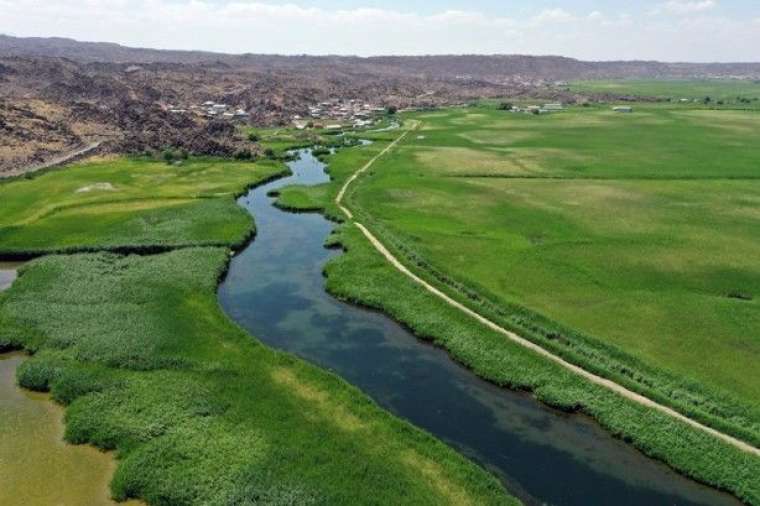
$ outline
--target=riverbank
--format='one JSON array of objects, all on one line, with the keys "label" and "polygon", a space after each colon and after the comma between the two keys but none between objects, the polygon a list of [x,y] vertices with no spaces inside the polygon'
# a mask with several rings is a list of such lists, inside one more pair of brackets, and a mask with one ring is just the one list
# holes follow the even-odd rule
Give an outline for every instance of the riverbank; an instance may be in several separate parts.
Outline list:
[{"label": "riverbank", "polygon": [[[192,247],[146,256],[100,253],[46,256],[27,264],[12,287],[0,295],[0,347],[24,349],[35,354],[18,369],[18,382],[27,389],[50,392],[53,399],[66,407],[65,440],[116,451],[120,462],[110,489],[117,500],[138,497],[150,504],[234,504],[250,501],[297,504],[516,504],[494,477],[430,435],[387,413],[341,379],[288,354],[271,350],[230,322],[219,308],[215,290],[229,263],[229,248],[250,235],[253,225],[249,216],[226,230],[227,248]],[[172,184],[178,177],[188,191],[208,191],[209,185],[227,185],[211,205],[228,205],[230,195],[269,177],[276,167],[236,164],[248,177],[230,183],[224,161],[197,171],[175,168],[166,175]],[[97,222],[102,214],[79,212],[84,206],[73,206],[83,227],[88,227],[87,242],[97,246],[124,239],[123,230]],[[164,213],[150,214],[119,206],[116,222],[130,218],[148,224],[145,242],[178,219],[176,214],[163,223]],[[75,192],[102,182],[103,174],[91,166],[63,187],[59,198],[89,197],[89,192]],[[191,244],[219,231],[190,221],[174,233],[182,244]],[[75,240],[63,231],[35,240],[46,248]],[[59,220],[55,195],[38,194],[55,210],[34,220]],[[49,184],[44,178],[65,182],[64,172],[54,172],[27,182],[33,186]],[[21,217],[35,191],[20,186],[24,198],[15,208]],[[26,248],[19,238],[30,232],[15,230],[13,248]],[[167,189],[156,179],[152,192],[159,195]],[[184,221],[198,214],[181,215]]]},{"label": "riverbank", "polygon": [[[352,260],[335,259],[341,252],[323,247],[335,225],[317,214],[282,212],[271,205],[282,187],[291,196],[290,184],[298,183],[298,189],[327,190],[324,164],[307,151],[302,151],[290,178],[275,181],[248,194],[238,202],[258,218],[258,240],[234,257],[227,277],[219,289],[219,298],[226,313],[238,324],[277,349],[294,353],[343,377],[393,413],[432,433],[496,474],[507,489],[528,505],[552,504],[568,506],[587,506],[590,500],[597,504],[644,505],[654,504],[705,505],[738,505],[736,499],[686,479],[618,440],[588,418],[552,409],[526,394],[504,389],[483,380],[453,361],[446,352],[425,342],[381,313],[335,299],[325,292],[325,264],[351,264],[357,275],[366,277],[358,284],[385,282],[385,295],[407,309],[426,311],[431,308],[417,303],[394,277],[383,281],[374,276],[376,264],[384,265],[384,259],[362,254],[352,243],[347,248]],[[339,155],[367,156],[362,150],[346,150]],[[334,246],[340,238],[342,233],[331,236],[328,242]],[[552,469],[552,473],[539,473],[536,469]],[[449,330],[461,332],[454,324]]]},{"label": "riverbank", "polygon": [[[499,385],[532,392],[546,403],[570,411],[582,411],[592,416],[610,431],[649,455],[665,462],[682,473],[699,481],[730,491],[749,504],[760,502],[760,485],[756,478],[760,473],[760,463],[757,459],[669,417],[636,405],[570,374],[553,364],[547,363],[516,346],[507,344],[503,337],[471,321],[465,316],[429,300],[431,296],[392,269],[369,246],[358,230],[348,227],[331,240],[331,246],[342,245],[348,253],[330,263],[326,269],[329,291],[345,300],[380,309],[411,328],[420,336],[446,348],[453,356],[481,376]],[[330,159],[333,182],[317,189],[302,188],[284,189],[280,192],[280,206],[295,207],[307,201],[311,209],[322,207],[334,214],[334,198],[353,171],[347,171],[343,152]],[[360,154],[345,155],[353,162],[360,158],[363,163],[354,165],[354,171],[388,146],[381,142]]]}]

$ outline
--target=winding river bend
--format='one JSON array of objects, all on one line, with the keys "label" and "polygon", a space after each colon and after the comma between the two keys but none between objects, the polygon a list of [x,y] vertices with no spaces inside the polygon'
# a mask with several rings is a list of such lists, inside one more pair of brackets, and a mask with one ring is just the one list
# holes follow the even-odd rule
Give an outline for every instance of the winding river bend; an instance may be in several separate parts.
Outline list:
[{"label": "winding river bend", "polygon": [[338,252],[322,247],[333,225],[319,214],[293,214],[275,208],[266,193],[291,184],[316,184],[328,181],[323,164],[304,149],[290,165],[293,175],[256,188],[238,202],[256,217],[257,239],[231,261],[230,271],[219,292],[220,301],[227,314],[254,335],[275,348],[289,351],[339,374],[371,396],[378,404],[442,439],[499,476],[507,488],[527,504],[576,505],[739,505],[735,498],[686,479],[609,435],[588,417],[562,413],[547,407],[527,395],[508,391],[485,382],[451,360],[445,352],[423,342],[384,315],[335,300],[324,291],[323,265]]}]

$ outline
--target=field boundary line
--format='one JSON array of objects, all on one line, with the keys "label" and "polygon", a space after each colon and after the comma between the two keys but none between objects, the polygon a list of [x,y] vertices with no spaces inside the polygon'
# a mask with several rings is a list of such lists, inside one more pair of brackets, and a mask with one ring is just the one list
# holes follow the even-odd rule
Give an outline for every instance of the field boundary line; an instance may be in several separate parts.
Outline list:
[{"label": "field boundary line", "polygon": [[[454,299],[442,291],[415,274],[390,252],[384,244],[361,223],[354,222],[355,226],[359,229],[377,251],[397,270],[449,305],[468,315],[487,327],[526,349],[530,350],[593,383],[641,405],[658,411],[690,426],[711,435],[740,450],[760,457],[760,449],[741,440],[705,425],[667,406],[623,386],[611,380],[598,375],[568,361],[537,344],[511,331],[506,329]],[[341,203],[344,195],[351,183],[402,140],[413,129],[406,131],[366,164],[355,172],[344,184],[335,200],[338,206],[351,221],[353,214]]]}]

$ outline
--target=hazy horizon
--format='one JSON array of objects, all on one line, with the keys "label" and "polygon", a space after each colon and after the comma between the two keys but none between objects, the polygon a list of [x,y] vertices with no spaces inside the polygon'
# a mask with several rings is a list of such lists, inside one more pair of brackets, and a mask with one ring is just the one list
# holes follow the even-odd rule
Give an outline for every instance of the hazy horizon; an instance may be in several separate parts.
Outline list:
[{"label": "hazy horizon", "polygon": [[746,0],[646,0],[630,7],[627,2],[579,0],[556,2],[517,0],[509,2],[486,0],[436,2],[435,8],[420,0],[397,1],[297,0],[287,3],[235,0],[63,0],[52,3],[37,0],[0,0],[0,32],[17,37],[64,37],[82,41],[111,42],[130,47],[170,50],[203,51],[231,54],[330,55],[343,56],[500,55],[563,56],[587,61],[652,60],[667,62],[760,62],[760,7]]}]

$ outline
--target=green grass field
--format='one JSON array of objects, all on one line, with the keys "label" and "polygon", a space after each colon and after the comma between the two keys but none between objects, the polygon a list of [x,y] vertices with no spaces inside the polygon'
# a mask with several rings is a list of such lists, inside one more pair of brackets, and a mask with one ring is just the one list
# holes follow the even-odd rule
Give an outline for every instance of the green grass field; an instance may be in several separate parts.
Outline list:
[{"label": "green grass field", "polygon": [[635,356],[646,363],[735,395],[754,408],[760,408],[760,380],[753,361],[760,356],[760,300],[760,272],[754,260],[760,252],[760,144],[753,133],[760,130],[760,114],[734,111],[678,111],[640,106],[633,115],[614,114],[605,109],[578,109],[546,117],[515,115],[487,109],[420,115],[423,125],[394,154],[381,160],[354,193],[351,200],[436,267],[501,303],[522,305]]},{"label": "green grass field", "polygon": [[218,245],[239,244],[249,236],[252,220],[236,203],[233,197],[247,187],[282,173],[285,167],[275,162],[255,163],[197,159],[173,165],[146,159],[117,159],[78,164],[63,171],[53,171],[30,180],[20,179],[0,185],[0,200],[3,204],[3,211],[0,215],[0,254],[5,256],[103,249],[136,250],[153,247],[168,248],[193,245]]},{"label": "green grass field", "polygon": [[575,92],[588,93],[604,93],[678,100],[684,98],[702,100],[706,97],[710,97],[712,102],[723,101],[727,104],[741,104],[748,105],[747,100],[756,105],[760,98],[760,81],[731,79],[678,80],[673,79],[632,80],[599,80],[575,81],[570,83],[570,90]]}]

